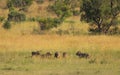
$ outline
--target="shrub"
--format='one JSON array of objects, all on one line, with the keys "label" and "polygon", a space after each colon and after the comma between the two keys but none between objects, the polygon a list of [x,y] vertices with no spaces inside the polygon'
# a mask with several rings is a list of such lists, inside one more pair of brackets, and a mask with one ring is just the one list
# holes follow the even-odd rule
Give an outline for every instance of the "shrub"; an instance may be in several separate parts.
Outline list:
[{"label": "shrub", "polygon": [[116,34],[120,34],[120,30],[117,26],[112,28],[108,31],[108,34],[112,35]]},{"label": "shrub", "polygon": [[48,0],[51,1],[56,1],[54,0]]},{"label": "shrub", "polygon": [[3,23],[3,28],[6,29],[10,29],[11,27],[10,21],[5,21],[4,25]]},{"label": "shrub", "polygon": [[15,22],[25,21],[26,20],[26,16],[22,13],[16,12],[17,11],[13,11],[9,13],[8,16],[8,21],[17,21]]},{"label": "shrub", "polygon": [[23,7],[19,9],[19,11],[28,12],[28,7]]},{"label": "shrub", "polygon": [[41,30],[47,30],[51,28],[56,27],[62,22],[60,19],[54,18],[48,18],[44,19],[40,19],[39,22]]},{"label": "shrub", "polygon": [[13,4],[11,0],[8,0],[7,3],[7,7],[10,8],[14,5]]},{"label": "shrub", "polygon": [[34,0],[39,4],[40,4],[44,3],[44,0]]},{"label": "shrub", "polygon": [[33,21],[33,22],[37,20],[35,19],[37,18],[32,17],[28,18],[29,21]]},{"label": "shrub", "polygon": [[15,8],[14,7],[10,7],[9,10],[10,12],[15,11]]},{"label": "shrub", "polygon": [[57,16],[61,18],[62,17],[66,17],[64,18],[71,16],[72,14],[72,13],[68,5],[66,5],[64,1],[61,1],[59,0],[55,2],[54,5],[50,6],[48,6],[48,11],[50,11],[54,12]]},{"label": "shrub", "polygon": [[8,8],[13,7],[11,6],[18,7],[23,7],[30,6],[32,4],[33,0],[8,0],[7,5]]},{"label": "shrub", "polygon": [[78,10],[73,10],[73,15],[76,16],[80,15],[80,11]]},{"label": "shrub", "polygon": [[[73,10],[76,10],[76,8],[79,8],[80,3],[79,5],[80,1],[78,0],[54,0],[55,1],[52,5],[48,6],[48,11],[51,11],[55,13],[58,17],[63,18],[67,18],[73,15],[74,14],[78,13],[77,12]],[[73,13],[73,11],[74,11],[74,12]],[[53,1],[53,0],[52,0],[52,1]]]},{"label": "shrub", "polygon": [[5,18],[0,16],[0,22],[2,22]]}]

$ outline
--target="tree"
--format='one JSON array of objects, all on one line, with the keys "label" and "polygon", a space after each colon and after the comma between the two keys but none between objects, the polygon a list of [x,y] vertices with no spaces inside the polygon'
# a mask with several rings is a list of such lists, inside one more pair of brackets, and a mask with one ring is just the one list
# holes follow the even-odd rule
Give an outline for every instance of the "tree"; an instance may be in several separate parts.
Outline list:
[{"label": "tree", "polygon": [[28,11],[28,7],[33,3],[33,0],[7,0],[7,7],[8,7],[10,12],[14,10],[19,10],[21,12],[22,11],[23,12],[27,12]]},{"label": "tree", "polygon": [[61,24],[61,20],[57,18],[43,18],[45,19],[41,19],[38,21],[40,26],[41,30],[48,30],[48,29],[56,27]]},{"label": "tree", "polygon": [[80,3],[79,5],[79,0],[54,0],[54,3],[53,4],[48,6],[48,11],[55,13],[57,16],[57,18],[49,18],[41,20],[39,22],[41,29],[42,30],[46,30],[51,28],[56,27],[62,23],[65,19],[73,15],[74,13],[74,15],[78,15],[80,13],[78,12],[77,12],[75,8],[77,8],[78,7],[79,8]]},{"label": "tree", "polygon": [[75,14],[76,10],[75,8],[79,7],[80,3],[79,5],[79,0],[56,0],[53,5],[49,6],[48,8],[54,12],[58,17],[64,19],[68,17],[73,15],[73,11]]},{"label": "tree", "polygon": [[40,4],[44,3],[44,0],[34,0],[39,4]]},{"label": "tree", "polygon": [[11,25],[9,21],[5,21],[4,25],[3,23],[3,28],[6,29],[10,29],[11,27]]},{"label": "tree", "polygon": [[13,7],[21,7],[30,6],[32,4],[33,0],[8,0],[7,3],[8,8]]},{"label": "tree", "polygon": [[11,11],[8,15],[8,21],[13,21],[18,22],[27,20],[26,19],[26,18],[25,14],[15,11]]},{"label": "tree", "polygon": [[91,26],[89,30],[92,32],[105,33],[105,34],[109,32],[107,31],[109,31],[111,27],[115,27],[119,24],[116,23],[118,23],[118,19],[120,12],[120,0],[82,0],[80,8],[81,10],[81,20],[83,21],[87,21],[85,22],[90,23],[90,27]]}]

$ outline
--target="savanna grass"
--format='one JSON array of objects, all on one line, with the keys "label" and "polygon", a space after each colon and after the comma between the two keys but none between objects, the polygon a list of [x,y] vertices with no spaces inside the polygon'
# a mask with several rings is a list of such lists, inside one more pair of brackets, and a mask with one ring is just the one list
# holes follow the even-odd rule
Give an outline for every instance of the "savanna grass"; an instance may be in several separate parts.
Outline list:
[{"label": "savanna grass", "polygon": [[[108,74],[113,75],[119,75],[119,68],[120,63],[119,56],[120,51],[102,51],[90,52],[88,51],[91,57],[89,59],[79,58],[76,55],[75,57],[75,52],[74,50],[70,52],[69,53],[69,49],[67,52],[68,54],[68,58],[61,58],[57,59],[53,57],[49,58],[41,58],[39,57],[31,58],[31,52],[29,51],[18,51],[4,52],[0,52],[0,75],[11,75],[15,74],[22,75],[37,75],[35,74],[42,75],[40,74],[49,75],[74,75],[88,75],[86,74],[95,75],[100,75],[100,74],[104,75]],[[54,52],[55,51],[51,52],[54,53]],[[116,60],[118,61],[115,61]]]}]

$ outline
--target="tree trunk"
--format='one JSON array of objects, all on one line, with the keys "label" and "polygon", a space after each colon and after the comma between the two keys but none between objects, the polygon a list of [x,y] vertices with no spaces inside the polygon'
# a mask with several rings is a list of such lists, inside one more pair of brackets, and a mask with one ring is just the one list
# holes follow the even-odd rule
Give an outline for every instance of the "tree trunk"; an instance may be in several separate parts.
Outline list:
[{"label": "tree trunk", "polygon": [[105,34],[107,34],[110,28],[113,24],[114,20],[116,16],[114,16],[111,21],[108,25],[106,29],[105,30]]},{"label": "tree trunk", "polygon": [[101,33],[101,24],[98,24],[98,32]]}]

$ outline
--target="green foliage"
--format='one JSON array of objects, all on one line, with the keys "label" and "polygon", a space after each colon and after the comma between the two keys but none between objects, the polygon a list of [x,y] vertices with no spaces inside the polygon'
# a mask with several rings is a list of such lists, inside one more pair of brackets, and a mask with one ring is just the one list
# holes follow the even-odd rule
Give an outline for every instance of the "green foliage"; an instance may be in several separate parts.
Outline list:
[{"label": "green foliage", "polygon": [[15,8],[14,7],[10,7],[9,10],[11,12],[15,11]]},{"label": "green foliage", "polygon": [[54,18],[48,18],[44,19],[40,19],[39,22],[41,30],[47,30],[51,28],[56,27],[62,22],[60,19]]},{"label": "green foliage", "polygon": [[35,19],[37,18],[31,17],[27,19],[30,21],[34,21],[33,22],[38,20]]},{"label": "green foliage", "polygon": [[85,21],[89,23],[90,23],[91,27],[90,30],[91,32],[106,33],[104,34],[108,33],[108,32],[111,27],[112,26],[116,26],[118,21],[118,16],[120,12],[120,0],[82,0],[81,7],[80,5],[81,13],[81,20]]},{"label": "green foliage", "polygon": [[6,29],[10,29],[11,27],[10,21],[5,21],[4,25],[3,23],[3,28]]},{"label": "green foliage", "polygon": [[44,0],[34,0],[39,4],[40,4],[44,3]]},{"label": "green foliage", "polygon": [[13,2],[10,0],[8,0],[7,3],[7,7],[9,8],[13,7]]},{"label": "green foliage", "polygon": [[16,11],[13,11],[8,14],[8,19],[9,21],[13,21],[17,22],[24,21],[26,20],[26,16],[22,13],[20,13]]},{"label": "green foliage", "polygon": [[[67,18],[73,15],[75,15],[75,16],[79,14],[79,10],[77,10],[75,9],[79,7],[79,4],[80,0],[73,0],[75,1],[71,0],[56,0],[53,4],[53,5],[48,6],[48,11],[53,12],[56,14],[59,19],[56,20],[55,18],[54,21],[49,21],[51,22],[50,24],[48,19],[48,24],[50,25],[45,24],[45,25],[40,24],[43,26],[47,26],[42,28],[50,29],[49,28],[57,27],[57,25],[59,25],[61,23]],[[59,31],[58,32],[59,34]]]},{"label": "green foliage", "polygon": [[51,1],[56,1],[54,0],[48,0]]},{"label": "green foliage", "polygon": [[108,34],[112,35],[115,34],[120,34],[120,29],[118,27],[114,27],[110,29]]},{"label": "green foliage", "polygon": [[0,22],[2,22],[5,18],[0,16]]},{"label": "green foliage", "polygon": [[23,7],[19,9],[19,11],[28,12],[28,7]]},{"label": "green foliage", "polygon": [[80,15],[80,11],[78,10],[73,10],[73,15],[75,16],[79,16]]},{"label": "green foliage", "polygon": [[73,15],[73,9],[74,11],[76,7],[80,7],[78,6],[79,4],[79,0],[73,0],[75,1],[71,0],[56,0],[53,5],[52,5],[48,7],[50,11],[51,9],[58,17],[62,18],[66,18]]},{"label": "green foliage", "polygon": [[54,5],[49,8],[53,10],[51,11],[54,11],[57,16],[60,17],[64,16],[67,17],[71,15],[71,11],[70,11],[68,6],[61,0],[57,0],[54,4]]},{"label": "green foliage", "polygon": [[7,4],[8,8],[13,7],[11,6],[17,7],[21,7],[30,6],[32,4],[33,0],[8,0]]}]

